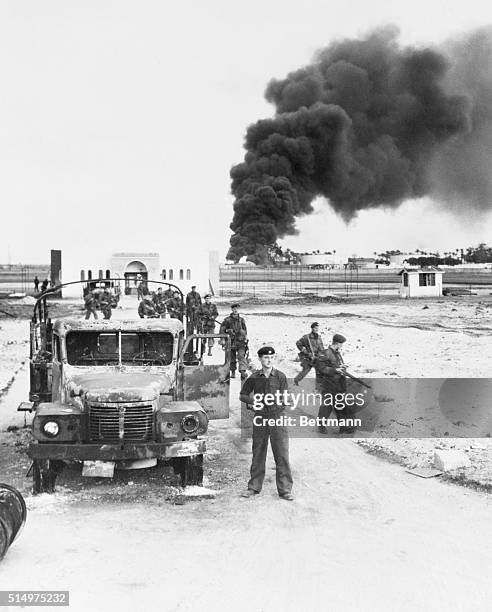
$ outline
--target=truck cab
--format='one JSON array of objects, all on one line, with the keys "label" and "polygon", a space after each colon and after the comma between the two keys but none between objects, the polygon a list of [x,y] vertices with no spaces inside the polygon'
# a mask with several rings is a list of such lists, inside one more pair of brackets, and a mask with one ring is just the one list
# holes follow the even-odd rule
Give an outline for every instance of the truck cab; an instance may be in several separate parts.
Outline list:
[{"label": "truck cab", "polygon": [[[194,334],[187,336],[183,323],[178,319],[85,320],[72,318],[51,321],[47,315],[46,296],[36,305],[31,327],[31,350],[30,361],[31,387],[29,401],[22,404],[18,409],[34,411],[32,429],[34,440],[29,447],[29,455],[33,461],[34,492],[53,492],[57,475],[67,462],[103,462],[116,467],[149,460],[162,460],[170,462],[184,485],[203,483],[203,455],[206,450],[206,437],[210,420],[229,418],[229,373],[230,349],[228,337],[222,334]],[[210,336],[223,340],[223,350],[218,346],[212,358],[202,349]]]}]

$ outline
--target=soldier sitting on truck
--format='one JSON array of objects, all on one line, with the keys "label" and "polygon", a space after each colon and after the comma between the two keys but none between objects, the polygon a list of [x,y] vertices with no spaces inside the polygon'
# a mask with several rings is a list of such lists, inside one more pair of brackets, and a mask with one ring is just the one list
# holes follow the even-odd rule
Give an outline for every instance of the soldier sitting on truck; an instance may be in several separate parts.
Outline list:
[{"label": "soldier sitting on truck", "polygon": [[172,298],[167,300],[167,307],[170,317],[173,318],[182,320],[183,312],[183,307],[179,292],[175,290]]},{"label": "soldier sitting on truck", "polygon": [[152,299],[155,308],[157,312],[160,316],[164,316],[166,312],[166,308],[163,290],[162,291],[162,287],[158,287],[157,292],[152,292]]},{"label": "soldier sitting on truck", "polygon": [[138,309],[138,313],[141,318],[158,318],[159,316],[150,298],[144,297],[139,303]]}]

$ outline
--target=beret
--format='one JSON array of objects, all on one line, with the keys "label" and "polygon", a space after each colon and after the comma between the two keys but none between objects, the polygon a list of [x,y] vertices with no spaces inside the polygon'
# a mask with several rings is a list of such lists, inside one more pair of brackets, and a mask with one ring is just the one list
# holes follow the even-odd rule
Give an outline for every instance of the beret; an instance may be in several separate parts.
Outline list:
[{"label": "beret", "polygon": [[191,287],[192,289],[196,288],[196,285],[192,285]]},{"label": "beret", "polygon": [[207,294],[203,297],[206,298],[211,298],[212,297],[211,294]]},{"label": "beret", "polygon": [[315,326],[319,326],[319,323],[317,322],[313,322],[311,325],[311,329],[315,327]]},{"label": "beret", "polygon": [[240,304],[238,303],[233,303],[231,306],[231,308],[240,307]]},{"label": "beret", "polygon": [[343,335],[339,334],[334,334],[332,341],[335,343],[343,343],[347,340],[346,339]]},{"label": "beret", "polygon": [[260,348],[257,353],[259,357],[266,355],[274,355],[275,353],[275,351],[273,347],[269,346],[265,346],[261,348]]}]

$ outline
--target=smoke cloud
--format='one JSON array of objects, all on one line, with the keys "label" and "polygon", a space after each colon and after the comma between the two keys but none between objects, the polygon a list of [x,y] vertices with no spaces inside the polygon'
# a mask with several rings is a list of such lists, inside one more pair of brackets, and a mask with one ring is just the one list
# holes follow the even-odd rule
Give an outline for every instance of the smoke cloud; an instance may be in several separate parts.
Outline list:
[{"label": "smoke cloud", "polygon": [[312,64],[290,73],[285,79],[274,79],[268,84],[265,96],[275,107],[275,116],[249,126],[245,137],[245,160],[231,169],[232,191],[235,198],[228,259],[236,260],[245,255],[256,263],[264,260],[267,246],[282,237],[296,233],[295,218],[312,212],[313,199],[322,195],[348,223],[360,210],[376,207],[396,207],[407,199],[430,195],[457,208],[489,209],[491,205],[492,181],[489,171],[492,139],[492,37],[490,29],[476,32],[441,49],[404,47],[399,44],[397,28],[387,27],[371,33],[363,39],[337,41],[318,53]]}]

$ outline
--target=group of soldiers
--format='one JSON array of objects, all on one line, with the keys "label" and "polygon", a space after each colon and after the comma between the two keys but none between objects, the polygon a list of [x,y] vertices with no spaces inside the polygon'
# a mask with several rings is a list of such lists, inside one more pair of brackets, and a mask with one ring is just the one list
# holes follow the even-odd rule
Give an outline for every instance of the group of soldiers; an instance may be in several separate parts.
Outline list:
[{"label": "group of soldiers", "polygon": [[106,287],[102,292],[96,292],[92,290],[88,290],[84,297],[85,317],[86,321],[92,314],[96,320],[98,318],[97,310],[101,311],[104,319],[110,319],[112,314],[112,308],[116,306],[117,304],[114,297]]}]

